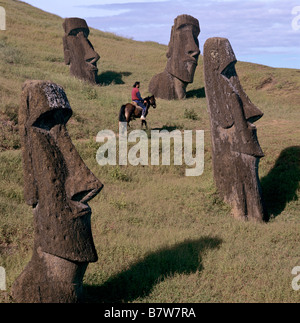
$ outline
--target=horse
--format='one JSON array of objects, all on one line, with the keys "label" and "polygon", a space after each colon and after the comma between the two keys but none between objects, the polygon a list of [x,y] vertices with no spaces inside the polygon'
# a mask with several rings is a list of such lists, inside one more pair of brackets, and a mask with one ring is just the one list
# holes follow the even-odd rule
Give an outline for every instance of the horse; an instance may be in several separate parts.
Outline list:
[{"label": "horse", "polygon": [[[119,116],[119,122],[127,122],[128,127],[130,122],[130,121],[134,119],[139,118],[142,116],[142,108],[138,106],[136,102],[132,102],[121,106]],[[150,106],[152,106],[155,110],[156,108],[156,101],[154,95],[145,98],[144,101],[146,101],[146,103],[144,103],[146,107],[145,118],[148,114]],[[147,124],[146,120],[141,120],[141,126],[142,128],[144,124],[147,129]]]}]

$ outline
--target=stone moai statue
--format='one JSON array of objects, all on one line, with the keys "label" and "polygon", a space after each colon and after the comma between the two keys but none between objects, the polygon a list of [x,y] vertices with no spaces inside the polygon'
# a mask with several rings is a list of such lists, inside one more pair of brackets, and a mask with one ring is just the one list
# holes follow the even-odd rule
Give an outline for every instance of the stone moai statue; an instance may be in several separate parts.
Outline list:
[{"label": "stone moai statue", "polygon": [[165,70],[161,73],[154,76],[151,80],[149,86],[149,91],[156,97],[169,100],[176,99],[182,99],[186,97],[186,88],[189,83],[193,83],[195,71],[197,66],[200,53],[199,47],[198,36],[200,32],[199,21],[193,17],[188,15],[180,15],[174,20],[174,24],[171,31],[171,36],[167,56],[168,60]]},{"label": "stone moai statue", "polygon": [[98,74],[97,62],[100,58],[99,54],[95,51],[91,43],[88,39],[89,33],[89,27],[84,19],[76,18],[66,18],[63,24],[65,35],[63,38],[64,58],[66,65],[70,65],[70,71],[71,75],[94,84],[97,83],[97,72]]},{"label": "stone moai statue", "polygon": [[82,301],[82,280],[89,262],[97,262],[97,256],[91,230],[91,210],[87,202],[100,192],[103,186],[87,167],[79,155],[71,141],[66,128],[66,124],[71,116],[72,111],[65,93],[61,86],[45,81],[25,81],[23,88],[19,113],[19,123],[22,148],[24,177],[24,196],[26,203],[33,207],[35,235],[32,258],[15,282],[12,289],[12,295],[15,301],[21,303],[72,303]]},{"label": "stone moai statue", "polygon": [[262,199],[259,179],[258,174],[258,166],[260,158],[264,156],[257,139],[257,134],[256,127],[252,124],[262,117],[263,113],[252,103],[244,91],[241,85],[235,69],[235,65],[237,61],[229,41],[224,38],[210,38],[205,42],[204,49],[204,65],[205,87],[211,126],[213,167],[215,181],[220,194],[226,202],[232,206],[232,212],[234,217],[261,221],[265,219],[266,214]]}]

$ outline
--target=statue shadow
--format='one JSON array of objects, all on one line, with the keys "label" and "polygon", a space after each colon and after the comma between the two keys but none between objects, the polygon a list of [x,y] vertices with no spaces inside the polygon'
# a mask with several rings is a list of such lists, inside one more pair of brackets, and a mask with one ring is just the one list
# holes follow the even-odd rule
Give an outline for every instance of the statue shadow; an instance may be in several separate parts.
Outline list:
[{"label": "statue shadow", "polygon": [[144,297],[150,294],[156,284],[163,281],[167,278],[176,274],[188,274],[203,270],[201,254],[207,250],[218,248],[222,242],[220,238],[205,237],[195,240],[188,240],[182,243],[177,244],[169,248],[165,248],[153,253],[146,255],[144,259],[132,265],[129,269],[118,274],[112,277],[101,286],[84,285],[85,303],[124,303],[133,301],[139,298]]},{"label": "statue shadow", "polygon": [[131,75],[133,73],[129,72],[120,72],[120,73],[112,71],[105,71],[96,77],[96,83],[102,86],[107,86],[111,84],[125,84],[125,83],[122,79],[123,75],[124,76],[126,77]]},{"label": "statue shadow", "polygon": [[178,129],[181,130],[181,129],[180,125],[179,127],[175,125],[164,125],[163,127],[159,128],[153,128],[150,130],[162,132],[160,131],[164,130],[168,130],[166,131],[171,132]]},{"label": "statue shadow", "polygon": [[297,191],[299,187],[300,177],[300,146],[293,146],[285,149],[281,152],[273,167],[267,175],[261,179],[261,184],[264,201],[268,212],[268,218],[276,217],[282,213],[288,202],[298,199],[297,195]]},{"label": "statue shadow", "polygon": [[204,87],[194,90],[187,91],[186,96],[186,98],[205,98],[206,96],[205,91],[205,87]]}]

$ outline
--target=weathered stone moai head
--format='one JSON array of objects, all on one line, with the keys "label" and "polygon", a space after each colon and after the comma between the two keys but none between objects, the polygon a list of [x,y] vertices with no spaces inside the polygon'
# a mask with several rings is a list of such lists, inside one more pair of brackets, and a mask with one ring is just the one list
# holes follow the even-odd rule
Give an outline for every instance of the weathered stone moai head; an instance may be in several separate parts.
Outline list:
[{"label": "weathered stone moai head", "polygon": [[174,20],[174,24],[171,31],[171,35],[167,55],[168,61],[164,72],[161,73],[154,76],[150,82],[149,87],[149,91],[157,97],[170,100],[173,99],[183,99],[186,95],[186,88],[188,84],[193,82],[195,72],[198,62],[198,58],[200,54],[198,36],[200,32],[199,21],[193,17],[188,15],[180,15]]},{"label": "weathered stone moai head", "polygon": [[232,204],[233,210],[233,215],[238,218],[251,219],[262,221],[265,217],[265,211],[263,205],[258,174],[258,167],[259,159],[264,156],[257,139],[257,133],[256,128],[253,123],[262,117],[263,113],[252,103],[244,91],[241,85],[235,69],[235,65],[237,61],[229,41],[224,38],[210,38],[205,42],[204,49],[204,65],[205,87],[211,126],[212,146],[212,150],[215,182],[220,193],[227,203]]},{"label": "weathered stone moai head", "polygon": [[88,39],[89,33],[89,29],[87,24],[85,20],[78,18],[66,18],[63,24],[63,27],[65,32],[65,36],[63,37],[64,57],[66,65],[70,65],[70,74],[80,79],[88,81],[92,83],[97,83],[97,72],[98,74],[97,62],[100,58],[99,54],[95,51],[91,43]]},{"label": "weathered stone moai head", "polygon": [[64,91],[61,87],[50,82],[38,81],[28,81],[24,84],[19,114],[19,124],[23,158],[24,180],[24,196],[27,203],[33,207],[35,236],[32,259],[15,282],[13,288],[13,297],[18,302],[46,303],[51,302],[77,302],[81,300],[82,294],[82,279],[89,262],[97,262],[97,255],[94,244],[91,229],[91,210],[87,202],[100,192],[103,186],[100,182],[91,172],[80,157],[71,141],[66,128],[66,123],[72,115],[72,111]]}]

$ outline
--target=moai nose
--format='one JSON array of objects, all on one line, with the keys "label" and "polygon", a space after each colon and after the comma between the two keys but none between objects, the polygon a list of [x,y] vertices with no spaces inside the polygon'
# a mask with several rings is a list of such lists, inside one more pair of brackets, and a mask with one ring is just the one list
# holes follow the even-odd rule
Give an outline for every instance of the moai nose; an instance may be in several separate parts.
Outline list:
[{"label": "moai nose", "polygon": [[60,149],[63,154],[66,164],[67,176],[65,184],[65,188],[67,195],[71,200],[85,204],[93,198],[100,192],[103,187],[103,185],[96,177],[87,166],[82,159],[71,141],[71,140],[64,127],[62,128],[59,138],[63,138],[57,142]]},{"label": "moai nose", "polygon": [[94,50],[91,44],[88,39],[84,38],[83,40],[85,53],[84,57],[85,61],[89,62],[93,64],[97,64],[96,63],[100,58],[99,54]]}]

